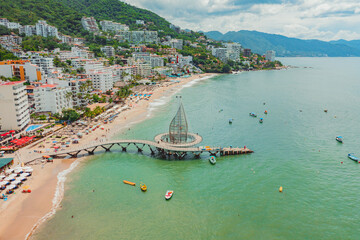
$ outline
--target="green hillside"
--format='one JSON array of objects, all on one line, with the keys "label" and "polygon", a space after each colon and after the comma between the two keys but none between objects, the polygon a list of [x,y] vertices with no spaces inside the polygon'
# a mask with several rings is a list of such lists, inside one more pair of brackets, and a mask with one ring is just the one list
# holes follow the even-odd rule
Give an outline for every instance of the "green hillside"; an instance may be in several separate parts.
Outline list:
[{"label": "green hillside", "polygon": [[81,14],[60,2],[53,0],[0,0],[0,16],[8,19],[11,21],[18,22],[24,25],[34,25],[37,21],[42,19],[47,21],[49,24],[57,27],[61,33],[72,35],[81,35],[82,29],[81,20],[82,14]]},{"label": "green hillside", "polygon": [[122,2],[118,0],[56,0],[63,3],[73,9],[84,15],[88,16],[92,16],[99,20],[110,20],[118,22],[129,25],[129,26],[134,29],[136,20],[143,20],[146,22],[152,22],[155,24],[147,28],[150,30],[162,30],[166,32],[173,32],[169,27],[170,23],[163,18],[156,14],[150,11],[143,9],[138,8]]}]

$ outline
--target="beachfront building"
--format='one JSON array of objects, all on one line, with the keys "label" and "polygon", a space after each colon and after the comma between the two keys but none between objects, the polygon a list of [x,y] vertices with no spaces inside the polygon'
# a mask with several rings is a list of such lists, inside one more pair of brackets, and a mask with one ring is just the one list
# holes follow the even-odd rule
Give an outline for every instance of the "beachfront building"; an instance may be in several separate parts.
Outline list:
[{"label": "beachfront building", "polygon": [[105,47],[101,47],[101,51],[105,54],[106,57],[111,58],[109,57],[114,57],[115,55],[115,51],[114,47],[110,46],[103,46]]},{"label": "beachfront building", "polygon": [[224,43],[225,48],[226,46],[228,57],[228,59],[234,61],[238,61],[240,60],[241,48],[242,50],[241,44],[237,43]]},{"label": "beachfront building", "polygon": [[8,60],[4,61],[0,61],[0,75],[8,78],[15,77],[19,78],[22,81],[29,81],[27,82],[36,81],[41,81],[42,77],[41,71],[39,67],[35,65],[31,64],[32,63],[28,60]]},{"label": "beachfront building", "polygon": [[16,82],[0,82],[0,130],[22,130],[30,121],[29,107],[28,102],[26,89],[23,81],[18,81]]},{"label": "beachfront building", "polygon": [[150,64],[150,65],[152,68],[157,67],[163,67],[164,65],[164,61],[163,57],[159,56],[155,54],[151,54],[148,52],[134,52],[132,55],[132,59],[129,59],[128,61],[130,65],[134,64],[138,61],[140,61],[144,63]]},{"label": "beachfront building", "polygon": [[220,59],[221,61],[226,62],[228,60],[227,53],[227,48],[213,48],[212,51],[212,55]]},{"label": "beachfront building", "polygon": [[69,85],[71,87],[73,106],[76,107],[86,107],[90,102],[90,93],[92,89],[92,83],[90,79],[74,79],[70,80]]},{"label": "beachfront building", "polygon": [[99,32],[98,24],[97,23],[94,17],[82,17],[81,21],[82,25],[83,26],[85,30],[92,32]]},{"label": "beachfront building", "polygon": [[35,104],[35,112],[43,112],[60,113],[64,109],[68,109],[73,107],[72,100],[72,96],[71,87],[67,86],[61,86],[58,84],[48,84],[37,87],[33,90],[34,94]]},{"label": "beachfront building", "polygon": [[153,69],[152,72],[153,74],[166,75],[168,76],[172,74],[173,70],[172,68],[168,67],[157,67]]},{"label": "beachfront building", "polygon": [[136,67],[134,66],[121,66],[117,65],[113,67],[113,72],[114,82],[123,81],[123,82],[127,82],[131,80],[133,72],[136,72]]},{"label": "beachfront building", "polygon": [[89,79],[91,80],[93,89],[100,90],[103,92],[114,89],[113,88],[114,82],[113,75],[112,71],[105,70],[101,71],[96,71],[92,70],[88,75]]},{"label": "beachfront building", "polygon": [[104,20],[102,21],[100,21],[100,23],[102,30],[107,32],[112,31],[116,32],[121,31],[128,31],[129,29],[129,27],[127,25],[110,21]]},{"label": "beachfront building", "polygon": [[275,61],[276,52],[273,50],[268,50],[265,55],[266,60],[271,61]]}]

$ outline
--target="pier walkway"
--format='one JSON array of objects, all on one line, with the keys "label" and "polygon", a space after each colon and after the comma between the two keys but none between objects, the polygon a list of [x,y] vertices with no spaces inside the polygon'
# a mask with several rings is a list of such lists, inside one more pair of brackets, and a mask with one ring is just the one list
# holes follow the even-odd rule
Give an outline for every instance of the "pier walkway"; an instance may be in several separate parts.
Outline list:
[{"label": "pier walkway", "polygon": [[102,152],[99,150],[104,150],[108,153],[115,146],[121,147],[121,151],[126,152],[128,147],[132,145],[136,147],[137,151],[140,153],[144,151],[146,147],[150,152],[152,156],[157,154],[163,158],[173,158],[181,160],[188,154],[193,154],[195,158],[199,158],[201,154],[206,152],[213,156],[220,155],[234,155],[252,153],[253,151],[247,148],[214,148],[208,147],[204,148],[196,147],[178,147],[172,146],[163,142],[158,143],[153,141],[145,140],[112,140],[104,142],[98,142],[91,144],[72,149],[49,153],[44,153],[35,155],[24,164],[29,164],[37,160],[40,160],[45,155],[55,158],[60,158],[68,156],[75,158],[80,154],[92,155],[98,152]]}]

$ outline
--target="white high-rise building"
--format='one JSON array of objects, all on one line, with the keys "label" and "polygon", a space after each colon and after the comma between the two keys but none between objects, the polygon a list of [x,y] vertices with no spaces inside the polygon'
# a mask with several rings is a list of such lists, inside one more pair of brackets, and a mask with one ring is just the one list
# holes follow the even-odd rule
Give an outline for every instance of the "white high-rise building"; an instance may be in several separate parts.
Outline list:
[{"label": "white high-rise building", "polygon": [[93,71],[89,73],[88,76],[92,82],[92,85],[93,89],[101,90],[103,92],[114,89],[113,88],[114,81],[113,79],[113,75],[112,71]]},{"label": "white high-rise building", "polygon": [[276,52],[272,50],[269,50],[267,51],[265,56],[266,60],[273,61],[275,61]]},{"label": "white high-rise building", "polygon": [[71,87],[67,86],[61,86],[57,84],[46,84],[41,86],[34,89],[34,95],[36,112],[43,112],[60,113],[64,109],[68,109],[73,107],[72,98]]},{"label": "white high-rise building", "polygon": [[109,57],[114,57],[115,55],[115,51],[114,47],[110,46],[103,46],[105,47],[101,47],[101,51],[105,54],[106,57],[111,58]]},{"label": "white high-rise building", "polygon": [[0,126],[1,130],[20,130],[24,129],[26,125],[30,122],[30,118],[28,100],[26,89],[23,81],[16,82],[0,82]]},{"label": "white high-rise building", "polygon": [[104,20],[99,22],[101,26],[103,31],[115,31],[113,32],[122,31],[128,31],[129,29],[129,27],[127,25],[110,21]]},{"label": "white high-rise building", "polygon": [[36,35],[42,36],[45,37],[55,37],[59,39],[58,31],[56,27],[48,25],[45,20],[39,20],[38,23],[36,23],[35,27],[36,31]]},{"label": "white high-rise building", "polygon": [[92,32],[99,32],[99,29],[96,21],[94,17],[82,17],[81,22],[82,22],[82,26],[83,26],[85,30]]}]

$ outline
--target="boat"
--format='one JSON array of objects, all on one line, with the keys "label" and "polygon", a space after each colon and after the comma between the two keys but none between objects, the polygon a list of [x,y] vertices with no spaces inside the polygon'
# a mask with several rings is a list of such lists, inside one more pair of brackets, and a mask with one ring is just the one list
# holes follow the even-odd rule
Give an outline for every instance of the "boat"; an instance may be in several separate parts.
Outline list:
[{"label": "boat", "polygon": [[216,163],[216,158],[213,156],[212,155],[209,159],[209,162],[213,165],[217,164]]},{"label": "boat", "polygon": [[233,120],[231,117],[229,120],[229,124],[232,124]]},{"label": "boat", "polygon": [[264,114],[268,114],[267,110],[265,110]]},{"label": "boat", "polygon": [[254,113],[252,112],[248,114],[253,117],[257,117],[258,116]]},{"label": "boat", "polygon": [[135,186],[136,184],[132,182],[125,180],[123,180],[124,183],[130,185]]},{"label": "boat", "polygon": [[329,111],[326,109],[323,111],[326,113]]},{"label": "boat", "polygon": [[172,198],[172,196],[174,192],[173,190],[168,190],[165,195],[165,199],[168,200],[171,198]]},{"label": "boat", "polygon": [[341,136],[337,136],[336,139],[338,142],[343,143],[343,137]]},{"label": "boat", "polygon": [[145,184],[141,183],[140,185],[140,189],[144,192],[147,191],[147,186]]},{"label": "boat", "polygon": [[360,159],[356,157],[351,153],[348,154],[348,158],[350,158],[350,159],[359,163],[360,163],[359,160]]},{"label": "boat", "polygon": [[263,118],[260,118],[259,121],[261,123],[263,123]]}]

